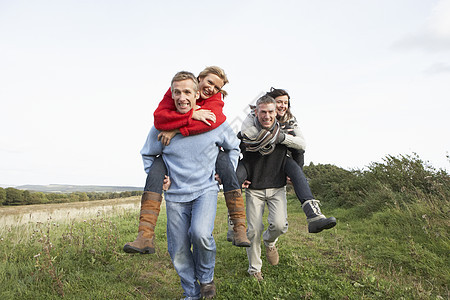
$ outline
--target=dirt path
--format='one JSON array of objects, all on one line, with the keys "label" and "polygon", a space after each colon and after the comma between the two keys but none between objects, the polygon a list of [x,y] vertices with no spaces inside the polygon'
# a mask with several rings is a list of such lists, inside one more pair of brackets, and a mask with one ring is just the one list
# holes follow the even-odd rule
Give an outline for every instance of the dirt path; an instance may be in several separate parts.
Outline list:
[{"label": "dirt path", "polygon": [[84,202],[80,202],[53,204],[26,205],[22,206],[16,206],[0,207],[0,227],[25,224],[29,222],[45,222],[50,219],[56,221],[66,221],[68,222],[73,219],[82,219],[90,216],[94,216],[99,213],[106,213],[119,210],[138,210],[140,207],[140,197],[136,196],[127,198],[104,200],[99,200]]}]

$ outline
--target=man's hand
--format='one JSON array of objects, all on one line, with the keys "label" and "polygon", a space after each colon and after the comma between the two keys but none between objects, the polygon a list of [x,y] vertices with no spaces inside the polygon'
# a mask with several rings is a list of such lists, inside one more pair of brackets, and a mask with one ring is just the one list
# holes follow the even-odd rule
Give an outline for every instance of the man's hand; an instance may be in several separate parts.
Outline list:
[{"label": "man's hand", "polygon": [[218,174],[216,172],[215,176],[215,180],[218,181],[219,184],[222,184],[221,180]]},{"label": "man's hand", "polygon": [[289,176],[286,176],[286,179],[288,184],[292,184],[292,182]]},{"label": "man's hand", "polygon": [[195,110],[192,115],[192,119],[198,120],[203,122],[207,124],[208,126],[212,126],[211,125],[208,121],[209,120],[213,122],[214,123],[216,122],[216,118],[215,114],[211,111],[209,110],[201,109],[199,110]]},{"label": "man's hand", "polygon": [[250,181],[246,180],[245,180],[242,185],[242,188],[248,188],[251,183]]},{"label": "man's hand", "polygon": [[158,134],[158,141],[161,141],[162,144],[166,146],[168,146],[169,145],[172,138],[178,133],[179,133],[179,129],[174,129],[176,130],[168,131],[163,131]]},{"label": "man's hand", "polygon": [[163,181],[163,190],[166,191],[169,189],[171,184],[170,177],[169,177],[166,175],[165,174],[165,179]]}]

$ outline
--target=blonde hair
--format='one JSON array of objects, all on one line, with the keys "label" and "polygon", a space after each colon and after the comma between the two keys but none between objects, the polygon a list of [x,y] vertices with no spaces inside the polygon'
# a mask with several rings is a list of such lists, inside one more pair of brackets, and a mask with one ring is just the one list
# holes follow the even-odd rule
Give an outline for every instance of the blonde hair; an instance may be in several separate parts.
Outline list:
[{"label": "blonde hair", "polygon": [[199,89],[199,84],[197,79],[193,73],[186,71],[181,71],[177,73],[176,73],[171,82],[171,88],[173,87],[173,83],[175,82],[187,80],[192,80],[194,84],[194,90],[196,93]]},{"label": "blonde hair", "polygon": [[[217,76],[223,81],[224,85],[228,83],[229,83],[227,76],[224,70],[221,68],[217,66],[209,66],[204,69],[204,70],[200,72],[198,76],[198,80],[200,80],[210,74],[216,75]],[[226,97],[228,94],[225,90],[221,89],[220,92],[222,93],[223,97]]]}]

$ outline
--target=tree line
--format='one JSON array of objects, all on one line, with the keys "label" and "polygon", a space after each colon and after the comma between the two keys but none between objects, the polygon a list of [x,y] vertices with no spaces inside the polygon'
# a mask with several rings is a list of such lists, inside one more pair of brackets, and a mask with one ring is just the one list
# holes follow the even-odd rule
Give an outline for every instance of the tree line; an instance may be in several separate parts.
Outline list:
[{"label": "tree line", "polygon": [[124,198],[134,196],[138,196],[142,195],[142,191],[107,192],[84,192],[62,193],[50,193],[36,192],[25,190],[20,190],[11,187],[7,188],[0,188],[0,205],[5,206],[23,205],[40,204],[65,203],[70,202],[75,202],[97,200]]}]

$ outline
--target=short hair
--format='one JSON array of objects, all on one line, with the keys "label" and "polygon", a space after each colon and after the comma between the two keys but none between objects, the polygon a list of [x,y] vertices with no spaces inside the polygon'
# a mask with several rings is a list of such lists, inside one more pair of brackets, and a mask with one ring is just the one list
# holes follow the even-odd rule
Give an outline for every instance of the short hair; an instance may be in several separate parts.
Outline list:
[{"label": "short hair", "polygon": [[175,82],[187,80],[192,80],[194,84],[194,90],[196,93],[199,89],[199,84],[197,79],[193,73],[186,71],[181,71],[177,73],[176,73],[171,82],[171,88],[173,87],[173,83]]},{"label": "short hair", "polygon": [[[221,68],[217,66],[209,66],[204,69],[204,70],[200,72],[198,76],[198,80],[200,80],[210,74],[213,74],[217,76],[223,81],[224,85],[228,83],[229,83],[227,76],[224,70]],[[226,97],[228,94],[225,90],[221,89],[220,91],[223,95],[223,97]]]},{"label": "short hair", "polygon": [[262,96],[256,101],[256,109],[258,110],[260,105],[263,104],[272,104],[276,105],[276,103],[275,99],[270,96],[266,94]]}]

